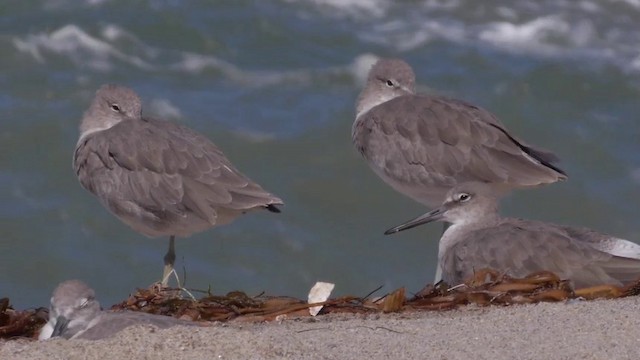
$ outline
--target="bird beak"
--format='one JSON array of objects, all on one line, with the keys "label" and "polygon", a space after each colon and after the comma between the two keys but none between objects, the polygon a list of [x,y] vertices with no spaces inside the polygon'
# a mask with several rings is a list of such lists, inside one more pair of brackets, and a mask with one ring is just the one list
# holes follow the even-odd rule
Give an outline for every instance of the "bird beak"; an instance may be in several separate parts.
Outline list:
[{"label": "bird beak", "polygon": [[405,230],[409,229],[431,222],[438,221],[442,219],[446,210],[441,207],[429,212],[414,219],[392,228],[385,231],[385,235],[389,235]]},{"label": "bird beak", "polygon": [[62,316],[60,316],[56,318],[56,323],[52,332],[51,337],[55,337],[63,335],[62,334],[67,328],[69,321],[66,317]]}]

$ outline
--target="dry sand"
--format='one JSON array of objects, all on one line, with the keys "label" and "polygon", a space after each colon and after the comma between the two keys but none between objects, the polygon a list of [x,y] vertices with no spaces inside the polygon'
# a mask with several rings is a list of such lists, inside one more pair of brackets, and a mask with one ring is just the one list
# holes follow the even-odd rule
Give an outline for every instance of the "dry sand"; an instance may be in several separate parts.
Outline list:
[{"label": "dry sand", "polygon": [[460,310],[439,312],[419,312],[370,316],[348,315],[332,315],[315,318],[287,319],[280,322],[255,324],[243,322],[217,324],[204,328],[177,327],[161,331],[153,328],[140,326],[129,328],[107,340],[93,341],[56,339],[43,342],[14,341],[0,342],[0,359],[230,359],[636,359],[640,358],[640,296],[626,299],[562,303],[546,303],[505,307],[465,307]]}]

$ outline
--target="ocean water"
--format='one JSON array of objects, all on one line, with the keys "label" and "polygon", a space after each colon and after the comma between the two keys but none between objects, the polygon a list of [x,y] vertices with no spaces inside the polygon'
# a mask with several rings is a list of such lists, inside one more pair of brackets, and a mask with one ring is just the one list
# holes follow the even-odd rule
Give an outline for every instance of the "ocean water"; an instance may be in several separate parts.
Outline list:
[{"label": "ocean water", "polygon": [[101,83],[120,83],[134,88],[144,99],[144,112],[188,125],[212,139],[243,172],[286,201],[281,215],[256,211],[230,224],[177,241],[177,270],[186,276],[186,286],[221,293],[233,290],[304,297],[316,280],[336,282],[335,295],[364,295],[381,285],[381,293],[403,286],[414,292],[434,278],[440,224],[425,226],[393,236],[383,236],[383,230],[427,211],[422,206],[399,194],[378,179],[353,148],[350,137],[355,101],[370,65],[376,56],[405,58],[415,69],[421,89],[461,98],[491,110],[518,136],[557,153],[570,177],[567,182],[511,195],[504,203],[503,214],[592,228],[640,242],[638,215],[640,195],[640,0],[532,1],[472,1],[311,0],[195,1],[52,0],[48,1],[9,1],[0,6],[0,200],[0,297],[9,296],[16,308],[46,306],[52,290],[62,280],[80,278],[94,287],[106,307],[160,278],[167,239],[149,239],[132,231],[104,209],[93,196],[81,188],[70,165],[81,117]]}]

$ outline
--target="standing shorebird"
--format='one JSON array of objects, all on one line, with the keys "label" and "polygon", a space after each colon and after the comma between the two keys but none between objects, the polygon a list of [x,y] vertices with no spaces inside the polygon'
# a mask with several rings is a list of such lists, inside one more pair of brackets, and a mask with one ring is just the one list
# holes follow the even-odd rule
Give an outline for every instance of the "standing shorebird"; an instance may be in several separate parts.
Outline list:
[{"label": "standing shorebird", "polygon": [[356,108],[357,114],[352,130],[352,138],[357,149],[365,158],[376,174],[397,191],[429,207],[434,207],[442,203],[447,192],[457,184],[469,181],[478,181],[492,184],[497,189],[525,188],[566,179],[566,174],[553,164],[557,159],[555,155],[528,145],[511,134],[493,114],[481,108],[460,100],[415,93],[415,75],[408,63],[398,59],[381,59],[373,66],[369,73],[367,83],[359,97]]},{"label": "standing shorebird", "polygon": [[[376,174],[397,191],[431,208],[441,205],[447,192],[457,184],[472,181],[490,183],[497,193],[503,194],[514,188],[524,188],[547,184],[566,179],[566,174],[552,163],[558,161],[555,155],[528,145],[510,133],[494,115],[483,109],[460,100],[431,95],[415,93],[415,75],[408,63],[398,59],[380,59],[370,70],[367,82],[359,97],[356,107],[356,117],[352,130],[352,138],[355,146],[364,157]],[[436,281],[440,270],[438,266]]]},{"label": "standing shorebird", "polygon": [[118,312],[103,311],[95,297],[95,291],[79,280],[69,280],[57,285],[50,302],[49,321],[41,330],[38,340],[44,340],[55,337],[61,337],[67,339],[76,339],[95,340],[107,338],[130,326],[146,324],[161,328],[166,328],[177,325],[188,326],[197,326],[197,323],[176,319],[172,317],[132,311]]},{"label": "standing shorebird", "polygon": [[132,89],[115,85],[104,85],[98,90],[90,107],[85,113],[80,124],[80,135],[73,158],[73,167],[82,186],[97,197],[104,206],[117,217],[136,231],[150,237],[170,236],[169,247],[164,259],[165,264],[162,285],[167,285],[169,275],[174,274],[175,251],[174,241],[176,236],[185,237],[212,227],[229,223],[241,214],[256,209],[266,209],[273,212],[280,212],[276,205],[283,205],[282,201],[239,172],[216,146],[207,138],[188,128],[171,122],[152,119],[143,116],[140,98]]},{"label": "standing shorebird", "polygon": [[458,185],[449,191],[445,200],[440,207],[413,220],[388,230],[389,234],[415,227],[433,221],[443,221],[451,224],[440,239],[438,256],[442,269],[442,279],[450,285],[459,284],[479,269],[490,268],[515,277],[524,277],[532,273],[545,270],[554,272],[563,279],[571,280],[576,288],[607,284],[620,286],[638,279],[640,275],[640,245],[626,240],[603,234],[584,228],[576,228],[548,223],[512,218],[501,218],[498,213],[498,196],[490,184],[472,182]]}]

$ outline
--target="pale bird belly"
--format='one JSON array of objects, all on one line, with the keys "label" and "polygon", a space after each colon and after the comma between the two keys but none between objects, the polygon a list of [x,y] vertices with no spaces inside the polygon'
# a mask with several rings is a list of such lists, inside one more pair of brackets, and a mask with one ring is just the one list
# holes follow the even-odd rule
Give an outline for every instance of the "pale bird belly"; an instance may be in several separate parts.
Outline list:
[{"label": "pale bird belly", "polygon": [[229,223],[242,214],[239,210],[224,208],[215,208],[216,215],[211,222],[192,213],[181,215],[174,214],[164,219],[159,219],[153,214],[141,208],[133,203],[129,203],[124,212],[122,207],[116,211],[110,208],[113,214],[126,224],[136,231],[150,237],[161,237],[173,235],[177,237],[186,237],[220,225],[224,225]]},{"label": "pale bird belly", "polygon": [[441,185],[435,183],[432,185],[426,185],[416,182],[412,183],[405,180],[390,176],[382,170],[377,168],[374,166],[373,168],[376,173],[383,181],[389,185],[395,190],[408,197],[430,208],[436,207],[442,204],[448,191],[451,189],[451,186]]}]

